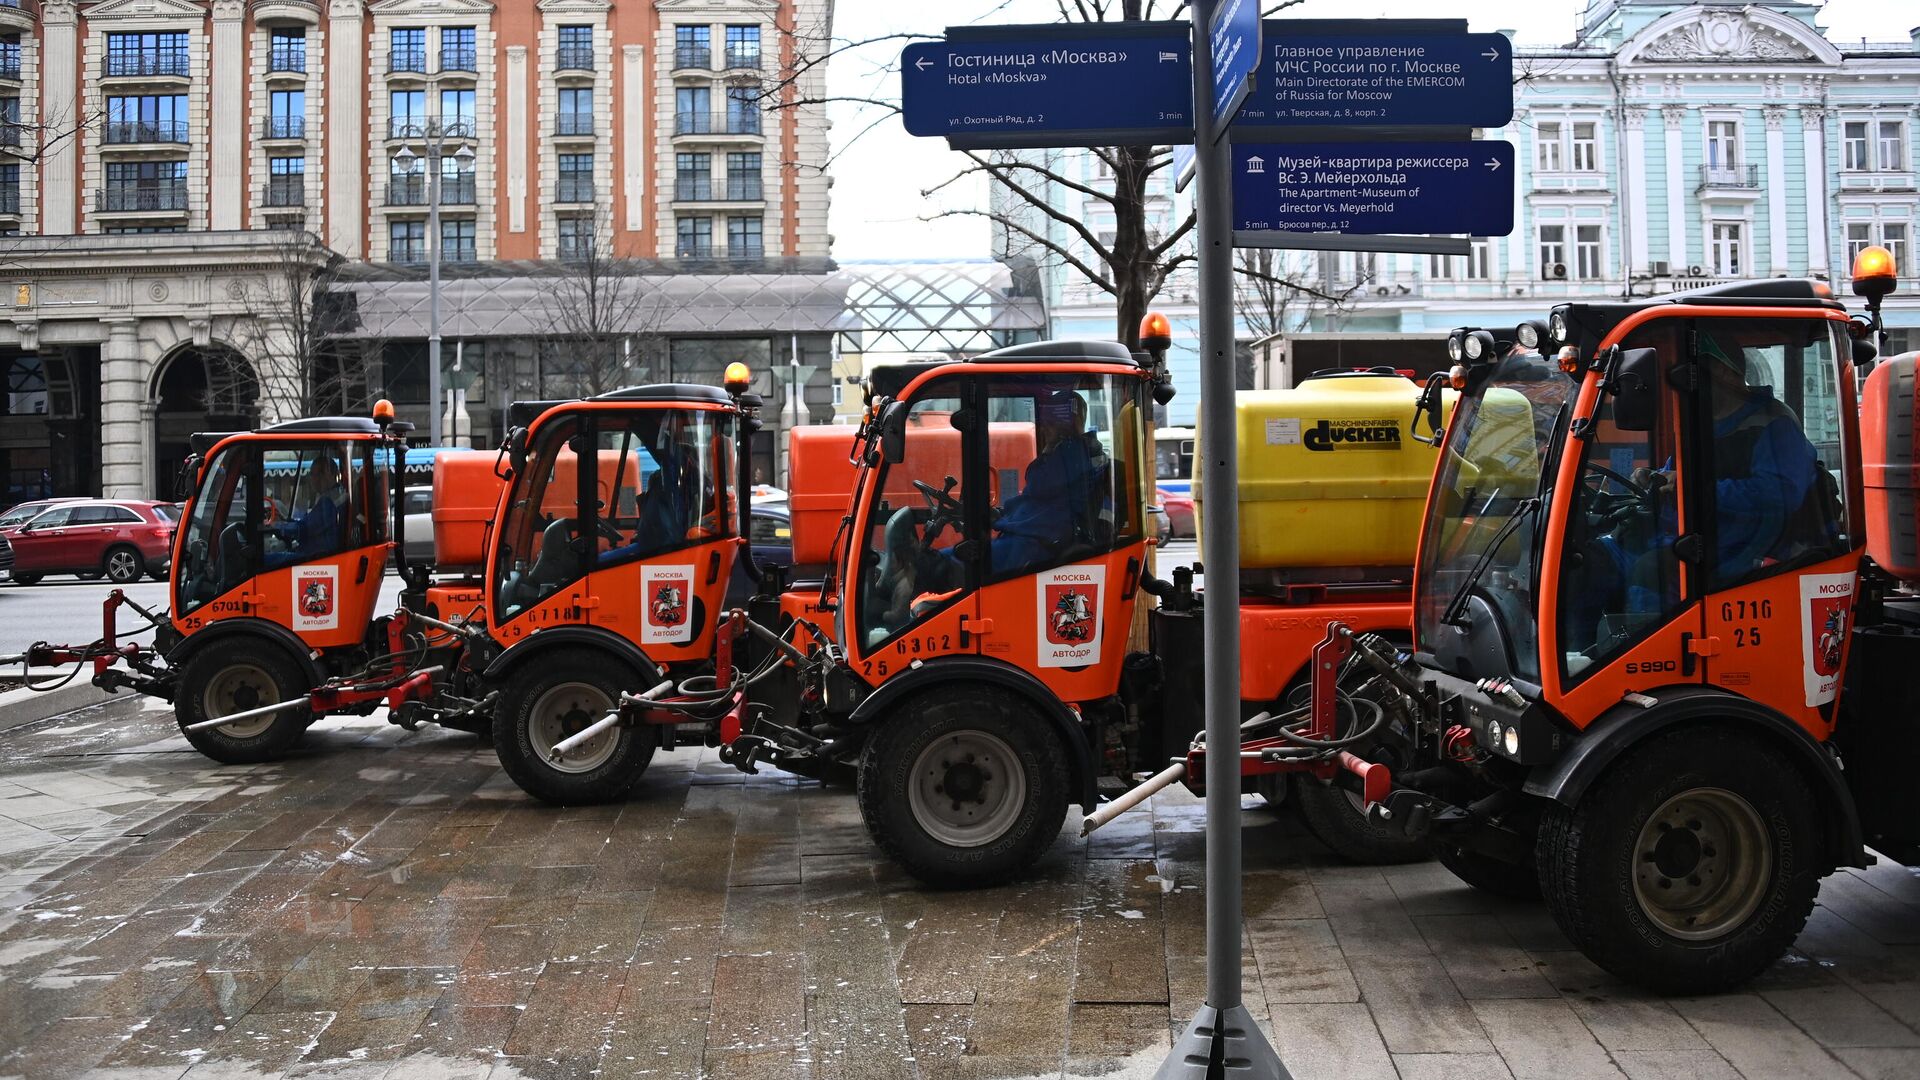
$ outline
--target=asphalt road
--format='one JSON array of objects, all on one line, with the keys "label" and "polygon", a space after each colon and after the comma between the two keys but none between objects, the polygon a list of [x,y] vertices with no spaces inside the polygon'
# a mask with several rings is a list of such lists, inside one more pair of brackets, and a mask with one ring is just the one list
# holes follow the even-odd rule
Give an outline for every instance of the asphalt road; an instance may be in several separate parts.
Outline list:
[{"label": "asphalt road", "polygon": [[[0,582],[0,655],[19,653],[37,641],[83,645],[101,636],[101,605],[112,587],[103,581],[82,581],[70,576],[51,577],[36,586],[24,586],[10,581]],[[154,611],[165,609],[170,603],[167,583],[144,580],[126,589],[130,599]],[[1188,565],[1199,558],[1194,540],[1180,540],[1167,545],[1160,553],[1159,574],[1166,577],[1175,565]],[[391,610],[397,603],[398,577],[388,574],[377,610]],[[121,626],[138,621],[138,615],[125,611]],[[150,634],[136,636],[132,640],[150,640]]]}]

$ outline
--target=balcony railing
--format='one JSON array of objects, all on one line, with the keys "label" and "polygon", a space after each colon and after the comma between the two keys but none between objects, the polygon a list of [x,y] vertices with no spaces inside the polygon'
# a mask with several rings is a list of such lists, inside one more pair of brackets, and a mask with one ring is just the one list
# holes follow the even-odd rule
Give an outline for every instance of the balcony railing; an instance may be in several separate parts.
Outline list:
[{"label": "balcony railing", "polygon": [[692,46],[685,45],[676,47],[674,55],[674,69],[711,69],[712,51],[708,46]]},{"label": "balcony railing", "polygon": [[470,263],[478,261],[475,240],[463,238],[459,239],[447,238],[442,241],[440,256],[443,263]]},{"label": "balcony railing", "polygon": [[457,117],[453,119],[441,121],[437,129],[430,129],[429,134],[436,130],[441,138],[470,140],[477,137],[477,123],[472,117]]},{"label": "balcony railing", "polygon": [[591,203],[595,201],[595,188],[591,177],[571,176],[563,176],[557,179],[555,193],[555,202],[565,204]]},{"label": "balcony railing", "polygon": [[19,186],[0,187],[0,215],[16,215],[20,214],[21,198]]},{"label": "balcony railing", "polygon": [[408,265],[417,265],[427,263],[427,246],[424,239],[395,242],[391,244],[389,256],[392,263]]},{"label": "balcony railing", "polygon": [[727,48],[726,53],[726,69],[759,69],[762,65],[759,48],[745,49]]},{"label": "balcony railing", "polygon": [[727,254],[730,259],[740,260],[764,258],[764,246],[763,242],[756,241],[730,245]]},{"label": "balcony railing", "polygon": [[559,113],[555,119],[555,134],[561,136],[592,136],[595,132],[595,116],[590,113]]},{"label": "balcony railing", "polygon": [[190,57],[187,53],[170,51],[154,53],[131,53],[109,54],[105,59],[104,76],[110,78],[143,77],[189,77],[191,69]]},{"label": "balcony railing", "polygon": [[170,143],[183,144],[188,142],[189,125],[182,121],[150,122],[121,122],[107,122],[104,131],[104,143],[111,145]]},{"label": "balcony railing", "polygon": [[591,71],[595,69],[594,49],[588,44],[562,44],[556,49],[555,70]]},{"label": "balcony railing", "polygon": [[674,199],[681,201],[712,201],[714,188],[711,178],[702,176],[684,176],[676,178]]},{"label": "balcony railing", "polygon": [[156,186],[112,185],[96,192],[96,212],[104,213],[125,212],[169,212],[184,211],[187,207],[187,189],[185,183],[168,183]]},{"label": "balcony railing", "polygon": [[272,177],[263,191],[262,205],[271,208],[304,207],[306,200],[306,191],[303,177],[291,176]]},{"label": "balcony railing", "polygon": [[428,124],[422,117],[408,116],[394,116],[389,118],[389,139],[415,139],[424,138],[427,132]]},{"label": "balcony railing", "polygon": [[460,46],[451,48],[443,47],[440,54],[440,71],[445,72],[477,72],[477,49],[471,46]]},{"label": "balcony railing", "polygon": [[268,71],[274,73],[305,73],[307,69],[307,58],[304,46],[297,48],[275,47],[269,49],[268,64]]},{"label": "balcony railing", "polygon": [[424,74],[427,70],[426,52],[424,48],[409,48],[394,50],[390,56],[388,73],[401,73]]},{"label": "balcony railing", "polygon": [[677,258],[713,258],[714,250],[711,240],[697,240],[681,239],[677,241],[675,250]]},{"label": "balcony railing", "polygon": [[426,206],[428,202],[428,187],[425,176],[407,177],[390,179],[387,186],[386,205],[391,207]]},{"label": "balcony railing", "polygon": [[674,133],[678,135],[699,134],[735,134],[758,135],[762,130],[760,113],[736,111],[723,113],[709,113],[694,111],[676,112]]},{"label": "balcony railing", "polygon": [[1727,166],[1719,166],[1704,164],[1699,167],[1701,188],[1758,189],[1759,185],[1759,165]]},{"label": "balcony railing", "polygon": [[301,140],[305,138],[305,116],[271,116],[266,120],[262,137],[269,140]]},{"label": "balcony railing", "polygon": [[757,175],[727,177],[725,198],[729,201],[761,201],[764,197],[761,177]]}]

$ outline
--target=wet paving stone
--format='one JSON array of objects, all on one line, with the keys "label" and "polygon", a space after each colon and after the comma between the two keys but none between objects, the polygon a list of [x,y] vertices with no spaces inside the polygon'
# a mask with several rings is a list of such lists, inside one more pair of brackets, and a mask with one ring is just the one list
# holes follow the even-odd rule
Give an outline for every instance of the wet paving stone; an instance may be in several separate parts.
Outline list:
[{"label": "wet paving stone", "polygon": [[[286,1077],[460,1080],[771,1077],[823,1080],[1149,1076],[1205,994],[1204,817],[1198,800],[1175,788],[1084,844],[1064,832],[1028,880],[976,891],[926,891],[871,847],[851,794],[769,771],[744,778],[697,749],[659,755],[631,801],[557,810],[524,797],[470,738],[398,731],[370,718],[316,727],[299,757],[270,766],[225,769],[203,761],[167,729],[167,714],[118,704],[89,712],[97,736],[84,752],[49,755],[35,725],[0,735],[0,1077],[231,1080]],[[1244,1002],[1275,1034],[1297,1076],[1913,1077],[1920,1052],[1920,884],[1884,866],[1830,880],[1797,948],[1741,995],[1670,1001],[1622,985],[1572,950],[1541,907],[1477,894],[1434,864],[1356,868],[1333,859],[1289,817],[1246,802]]]}]

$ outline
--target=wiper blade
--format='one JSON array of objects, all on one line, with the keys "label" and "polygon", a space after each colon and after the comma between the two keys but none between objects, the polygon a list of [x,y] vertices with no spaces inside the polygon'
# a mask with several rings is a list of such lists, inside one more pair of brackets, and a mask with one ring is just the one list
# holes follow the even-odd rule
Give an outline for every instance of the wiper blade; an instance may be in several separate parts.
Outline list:
[{"label": "wiper blade", "polygon": [[1466,628],[1467,624],[1461,617],[1470,591],[1491,563],[1498,549],[1517,529],[1523,521],[1537,512],[1543,500],[1538,497],[1531,497],[1520,502],[1508,519],[1490,539],[1450,599],[1441,616],[1441,623]]}]

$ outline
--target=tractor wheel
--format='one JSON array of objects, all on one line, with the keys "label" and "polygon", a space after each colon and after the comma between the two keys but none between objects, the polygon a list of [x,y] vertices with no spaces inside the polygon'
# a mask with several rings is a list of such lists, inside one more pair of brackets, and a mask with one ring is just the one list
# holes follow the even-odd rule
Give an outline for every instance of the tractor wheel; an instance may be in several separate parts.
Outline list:
[{"label": "tractor wheel", "polygon": [[1051,724],[1018,696],[991,686],[949,687],[909,698],[878,726],[864,750],[857,784],[862,816],[875,843],[916,878],[935,887],[977,887],[1001,883],[1032,867],[1059,835],[1066,813],[1069,775],[1066,749]]},{"label": "tractor wheel", "polygon": [[1734,987],[1763,971],[1789,947],[1806,923],[1825,864],[1813,793],[1801,773],[1775,749],[1727,730],[1697,729],[1656,737],[1628,753],[1593,784],[1577,806],[1548,809],[1535,846],[1543,895],[1561,930],[1596,964],[1622,978],[1665,994],[1708,994]]},{"label": "tractor wheel", "polygon": [[637,784],[656,750],[654,733],[640,728],[619,726],[606,730],[558,760],[551,760],[552,747],[604,717],[617,704],[622,687],[634,685],[638,679],[620,677],[627,669],[611,663],[579,659],[557,660],[520,668],[512,677],[494,719],[493,742],[504,770],[525,792],[554,805],[583,805],[620,799]]},{"label": "tractor wheel", "polygon": [[1524,866],[1495,859],[1479,853],[1448,846],[1437,846],[1434,853],[1438,861],[1463,882],[1475,889],[1506,898],[1522,900],[1537,900],[1542,896],[1537,868],[1530,863]]},{"label": "tractor wheel", "polygon": [[107,579],[118,586],[138,582],[147,570],[141,553],[133,547],[122,545],[108,549],[103,559],[102,572]]},{"label": "tractor wheel", "polygon": [[1290,784],[1290,799],[1310,832],[1340,856],[1357,863],[1383,865],[1423,861],[1432,853],[1423,842],[1409,838],[1391,824],[1377,823],[1368,816],[1360,796],[1332,783],[1323,783],[1303,773]]},{"label": "tractor wheel", "polygon": [[310,689],[300,668],[282,649],[263,641],[241,641],[200,650],[188,660],[180,677],[175,704],[176,716],[189,743],[208,757],[224,764],[247,764],[278,760],[296,743],[312,719],[308,709],[301,707],[242,720],[225,726],[185,732],[188,725],[272,704],[304,698]]}]

